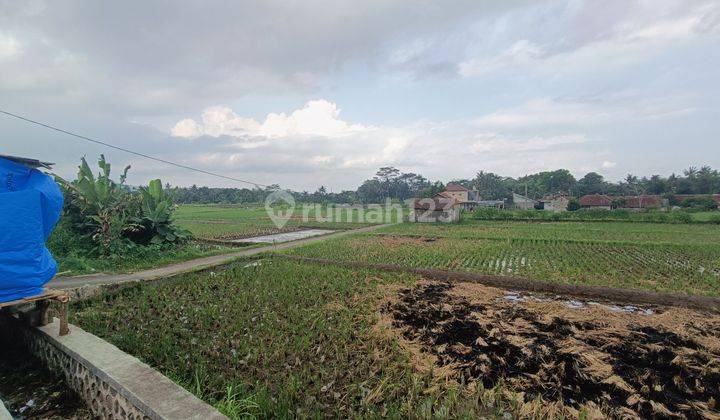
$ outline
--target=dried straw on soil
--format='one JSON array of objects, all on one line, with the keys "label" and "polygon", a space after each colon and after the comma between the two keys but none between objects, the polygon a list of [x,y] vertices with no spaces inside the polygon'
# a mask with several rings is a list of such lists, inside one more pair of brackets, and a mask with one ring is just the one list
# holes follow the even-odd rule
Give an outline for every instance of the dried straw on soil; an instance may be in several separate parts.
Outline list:
[{"label": "dried straw on soil", "polygon": [[432,357],[436,366],[451,372],[455,380],[481,384],[489,389],[500,382],[513,391],[524,392],[525,401],[530,402],[539,397],[548,402],[563,405],[571,410],[587,408],[591,411],[600,410],[606,415],[622,417],[658,417],[720,418],[717,403],[720,398],[720,316],[671,307],[653,315],[613,312],[598,306],[572,310],[562,301],[530,301],[519,303],[503,299],[503,291],[477,284],[424,281],[409,289],[400,289],[396,298],[383,305],[383,311],[393,327],[416,352]]}]

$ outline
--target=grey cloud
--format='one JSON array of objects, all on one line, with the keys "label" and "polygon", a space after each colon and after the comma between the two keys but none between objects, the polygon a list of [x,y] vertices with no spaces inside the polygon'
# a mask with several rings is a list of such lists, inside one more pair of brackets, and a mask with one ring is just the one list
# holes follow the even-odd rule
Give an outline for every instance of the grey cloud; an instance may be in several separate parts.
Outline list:
[{"label": "grey cloud", "polygon": [[[314,189],[320,184],[349,189],[387,163],[437,179],[471,176],[479,168],[516,176],[524,171],[568,167],[574,171],[597,170],[618,178],[626,171],[669,172],[690,164],[718,164],[719,146],[712,136],[717,132],[717,66],[720,62],[716,47],[720,15],[714,2],[689,0],[627,1],[478,1],[341,0],[279,1],[141,1],[113,2],[0,0],[0,107],[146,153],[265,184],[278,183],[288,187]],[[231,106],[242,98],[250,98],[238,114],[261,122],[266,112],[289,113],[309,99],[328,99],[344,109],[341,118],[349,123],[378,128],[331,139],[319,136],[170,138],[167,131],[183,118],[198,118],[208,106]],[[117,168],[133,162],[130,181],[136,184],[158,176],[174,184],[238,185],[108,150],[0,117],[0,150],[58,161],[57,172],[72,177],[80,155],[93,158],[103,151]],[[691,15],[700,17],[690,37],[654,44],[653,54],[646,54],[642,45],[619,55],[614,46],[628,47],[624,35]],[[462,77],[457,74],[458,64],[472,60],[495,69]],[[482,154],[473,153],[472,147],[481,135],[498,137]],[[561,140],[574,135],[585,135],[589,141],[581,144]],[[291,95],[294,105],[277,105]],[[603,161],[618,162],[614,167],[601,168]],[[252,111],[256,99],[266,107]],[[485,118],[484,124],[472,125],[470,120]],[[596,51],[587,46],[612,44]]]},{"label": "grey cloud", "polygon": [[291,91],[305,93],[316,90],[325,78],[339,71],[350,61],[372,62],[384,44],[406,33],[421,33],[465,19],[471,14],[504,7],[501,1],[408,2],[399,0],[341,1],[336,0],[292,2],[282,1],[191,1],[179,3],[166,1],[88,2],[70,1],[25,2],[0,2],[0,27],[20,42],[24,53],[13,63],[5,64],[3,91],[16,94],[13,100],[33,95],[38,99],[58,98],[107,107],[111,112],[153,114],[200,107],[249,94],[271,94]]}]

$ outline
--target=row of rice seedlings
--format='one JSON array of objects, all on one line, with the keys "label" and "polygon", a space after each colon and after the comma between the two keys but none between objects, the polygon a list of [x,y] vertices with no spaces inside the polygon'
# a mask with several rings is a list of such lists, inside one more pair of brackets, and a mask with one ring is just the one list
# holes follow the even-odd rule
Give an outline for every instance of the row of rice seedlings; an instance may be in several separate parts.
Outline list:
[{"label": "row of rice seedlings", "polygon": [[514,222],[478,222],[472,221],[459,224],[407,224],[397,225],[383,229],[384,233],[469,239],[476,238],[498,239],[513,238],[531,238],[539,240],[564,240],[613,241],[630,243],[653,242],[692,244],[709,244],[718,243],[717,239],[720,235],[720,226],[702,225],[665,225],[634,223],[578,222],[536,223]]},{"label": "row of rice seedlings", "polygon": [[[493,274],[520,276],[552,281],[631,287],[642,287],[663,290],[684,290],[686,284],[695,292],[709,292],[717,289],[717,278],[714,273],[719,271],[720,247],[671,246],[650,244],[624,245],[597,243],[540,242],[532,240],[500,241],[485,241],[445,238],[429,242],[412,237],[387,237],[368,234],[309,246],[290,252],[312,257],[375,263],[387,263],[410,267],[435,268]],[[705,268],[701,273],[697,268],[701,266]]]}]

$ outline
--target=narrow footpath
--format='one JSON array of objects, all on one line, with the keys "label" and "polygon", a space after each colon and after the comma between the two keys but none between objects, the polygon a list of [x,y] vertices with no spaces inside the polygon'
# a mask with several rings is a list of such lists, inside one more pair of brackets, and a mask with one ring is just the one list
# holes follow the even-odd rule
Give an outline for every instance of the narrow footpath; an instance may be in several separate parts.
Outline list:
[{"label": "narrow footpath", "polygon": [[72,277],[58,277],[50,281],[46,286],[53,289],[72,289],[90,285],[102,285],[123,283],[128,282],[153,280],[227,264],[241,258],[258,254],[265,252],[282,250],[322,241],[331,238],[335,238],[352,234],[373,231],[390,225],[384,224],[337,232],[294,241],[259,247],[251,248],[214,256],[199,258],[152,269],[123,274],[104,274],[104,273]]}]

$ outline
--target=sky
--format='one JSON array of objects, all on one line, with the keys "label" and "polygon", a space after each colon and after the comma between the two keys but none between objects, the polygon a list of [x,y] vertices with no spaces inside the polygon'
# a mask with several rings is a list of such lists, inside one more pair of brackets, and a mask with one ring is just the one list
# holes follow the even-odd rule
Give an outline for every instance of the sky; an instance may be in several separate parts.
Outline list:
[{"label": "sky", "polygon": [[[678,173],[690,166],[720,166],[720,1],[668,0],[516,0],[390,0],[140,1],[106,2],[84,1],[0,0],[0,109],[159,158],[261,184],[314,192],[321,184],[333,191],[356,188],[384,165],[445,182],[474,176],[480,170],[515,177],[544,170],[567,168],[578,178],[593,170],[614,181],[630,173],[641,175]],[[157,177],[174,185],[247,186],[241,183],[200,174],[92,144],[0,115],[0,154],[20,155],[55,162],[58,175],[72,179],[82,155],[93,161],[103,152],[119,174],[121,167],[131,165],[128,182],[136,185]]]}]

